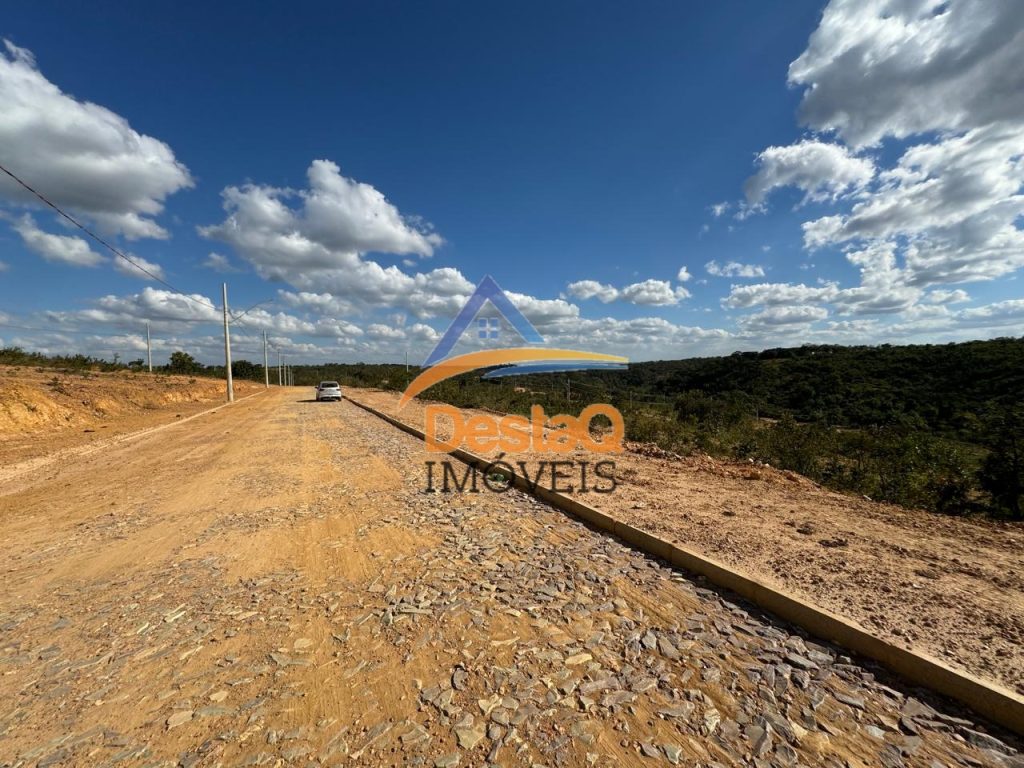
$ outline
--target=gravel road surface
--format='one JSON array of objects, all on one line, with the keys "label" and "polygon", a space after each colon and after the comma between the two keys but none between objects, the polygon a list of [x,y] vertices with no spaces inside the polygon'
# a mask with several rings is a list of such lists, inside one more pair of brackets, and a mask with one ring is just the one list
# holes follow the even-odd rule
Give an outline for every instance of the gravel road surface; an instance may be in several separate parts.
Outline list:
[{"label": "gravel road surface", "polygon": [[977,766],[1024,765],[1015,739],[946,704],[636,552],[517,492],[468,494],[425,493],[424,449],[417,441],[352,405],[308,403],[308,390],[278,389],[152,435],[27,473],[0,485],[0,530],[5,546],[0,614],[0,766],[483,766]]},{"label": "gravel road surface", "polygon": [[[702,455],[675,457],[646,444],[615,456],[619,486],[614,494],[589,499],[603,511],[662,538],[699,551],[868,628],[871,632],[909,649],[923,652],[1024,695],[1024,529],[1021,523],[949,516],[884,504],[823,489],[798,474],[742,462],[721,461]],[[417,399],[397,414],[397,393],[352,389],[352,397],[416,426],[422,426],[425,402]]]}]

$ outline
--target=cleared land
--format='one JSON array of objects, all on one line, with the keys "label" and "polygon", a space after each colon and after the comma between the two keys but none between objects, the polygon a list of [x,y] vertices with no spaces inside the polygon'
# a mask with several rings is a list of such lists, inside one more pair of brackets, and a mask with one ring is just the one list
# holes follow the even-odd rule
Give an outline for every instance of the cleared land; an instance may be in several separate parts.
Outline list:
[{"label": "cleared land", "polygon": [[749,764],[855,766],[1013,765],[1017,740],[976,722],[966,713],[869,668],[516,492],[474,495],[423,493],[423,445],[351,404],[310,403],[308,390],[274,389],[227,408],[0,483],[0,533],[5,543],[4,588],[0,600],[0,764],[9,765],[514,765],[580,766]]},{"label": "cleared land", "polygon": [[[33,461],[48,462],[96,448],[137,431],[185,418],[224,401],[226,383],[214,379],[132,373],[67,372],[59,369],[0,366],[0,479],[11,472],[24,470]],[[264,388],[250,381],[236,381],[235,386],[236,397],[243,397]]]},{"label": "cleared land", "polygon": [[[648,446],[635,445],[631,452],[615,457],[620,485],[612,495],[589,494],[588,502],[620,519],[707,554],[843,616],[849,617],[887,638],[1024,693],[1024,525],[955,518],[865,500],[829,491],[794,473],[742,463],[721,462],[706,456],[674,458]],[[358,400],[422,428],[424,401],[414,401],[398,413],[396,393],[359,389],[349,393]]]}]

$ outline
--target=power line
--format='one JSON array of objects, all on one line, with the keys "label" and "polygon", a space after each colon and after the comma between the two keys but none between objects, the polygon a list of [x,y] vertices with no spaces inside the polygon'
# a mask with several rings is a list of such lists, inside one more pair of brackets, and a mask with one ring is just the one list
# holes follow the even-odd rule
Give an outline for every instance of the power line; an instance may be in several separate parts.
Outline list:
[{"label": "power line", "polygon": [[0,169],[17,183],[36,197],[94,240],[99,243],[120,258],[161,284],[190,301],[215,309],[218,308],[211,303],[200,300],[180,290],[158,275],[147,269],[129,257],[92,231],[28,184],[0,163]]},{"label": "power line", "polygon": [[260,306],[267,304],[272,304],[274,303],[272,299],[268,299],[256,303],[251,306],[239,314],[231,313],[229,308],[228,314],[231,319],[231,322],[241,322],[241,318],[243,317],[253,310]]},{"label": "power line", "polygon": [[[99,236],[32,187],[0,163],[0,169],[20,185],[75,226],[116,255],[149,277],[190,301],[215,310],[220,310],[217,306],[203,299],[199,299],[177,288],[166,280],[143,266],[116,248]],[[258,307],[272,302],[272,300],[263,300],[251,306],[239,314],[228,312],[229,316],[232,322],[238,321],[247,314]],[[150,319],[178,320],[182,322],[213,322],[200,319],[157,318],[151,317]]]},{"label": "power line", "polygon": [[[191,302],[216,311],[221,311],[216,305],[202,298],[198,298],[179,289],[166,280],[140,264],[102,238],[27,183],[2,164],[0,169],[18,184],[77,228],[115,255],[157,282]],[[0,327],[5,327],[31,331],[93,335],[98,335],[93,332],[67,329],[41,328],[0,323]],[[272,302],[272,300],[264,300],[253,305],[239,314],[228,312],[229,322],[245,325],[241,319],[257,307]],[[213,323],[214,320],[149,317],[153,319],[182,322]],[[280,351],[281,347],[271,344],[274,349]]]},{"label": "power line", "polygon": [[[62,209],[7,168],[0,163],[0,169],[17,183],[76,227],[117,256],[151,278],[187,300],[219,312],[219,307],[204,299],[200,299],[177,288],[166,280],[140,264],[112,245]],[[272,300],[263,300],[251,306],[239,314],[228,312],[231,323],[240,322],[242,317],[258,307],[265,304],[272,303]],[[205,322],[212,323],[213,321],[200,319],[188,320],[173,318],[157,318],[151,317],[151,319],[177,320],[181,322]],[[47,330],[24,327],[25,330]]]}]

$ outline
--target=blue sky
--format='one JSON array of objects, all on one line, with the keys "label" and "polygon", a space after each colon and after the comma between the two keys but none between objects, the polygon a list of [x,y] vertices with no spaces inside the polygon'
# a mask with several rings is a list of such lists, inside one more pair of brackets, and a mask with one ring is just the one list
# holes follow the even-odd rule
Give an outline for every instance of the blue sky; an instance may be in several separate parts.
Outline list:
[{"label": "blue sky", "polygon": [[108,252],[62,224],[6,179],[0,188],[0,341],[32,348],[137,356],[145,318],[152,321],[158,360],[180,347],[211,363],[218,355],[215,305],[224,279],[238,310],[268,299],[236,328],[243,357],[262,327],[294,360],[423,359],[477,281],[491,273],[550,342],[628,354],[634,359],[681,357],[813,342],[858,343],[939,341],[1023,334],[1021,204],[1023,103],[1024,63],[1021,11],[1002,3],[886,3],[855,3],[719,3],[700,8],[682,3],[302,4],[272,7],[147,4],[142,17],[100,2],[87,8],[39,1],[6,11],[0,30],[8,44],[0,70],[0,162],[193,299],[185,300],[148,276],[117,269]]}]

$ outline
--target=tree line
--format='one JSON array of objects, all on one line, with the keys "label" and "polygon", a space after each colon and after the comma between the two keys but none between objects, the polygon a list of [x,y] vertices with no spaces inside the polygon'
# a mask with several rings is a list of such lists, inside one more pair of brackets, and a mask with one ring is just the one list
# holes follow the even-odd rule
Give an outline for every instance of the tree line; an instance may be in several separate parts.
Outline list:
[{"label": "tree line", "polygon": [[[984,514],[1016,520],[1024,519],[1024,337],[948,344],[859,346],[815,345],[736,353],[728,356],[634,363],[627,370],[545,374],[485,380],[472,373],[434,385],[424,396],[462,407],[481,407],[526,415],[533,403],[542,403],[549,412],[577,413],[590,402],[611,402],[623,412],[628,439],[653,443],[676,453],[703,451],[718,457],[759,461],[800,473],[825,486],[875,499],[950,514]],[[323,379],[337,379],[345,386],[366,386],[401,391],[418,371],[400,366],[360,363],[294,367],[296,383],[312,385]]]},{"label": "tree line", "polygon": [[[461,407],[479,407],[526,415],[534,402],[544,405],[548,413],[577,413],[592,402],[610,402],[623,412],[628,440],[654,443],[676,453],[703,451],[718,457],[759,461],[800,473],[828,487],[947,514],[981,514],[1024,520],[1024,337],[940,345],[810,346],[735,353],[728,356],[634,363],[627,370],[542,374],[482,381],[478,373],[460,376],[433,386],[424,396]],[[400,392],[419,371],[401,365],[356,363],[292,366],[295,384],[312,386],[322,380],[338,380],[344,387],[375,387]],[[11,348],[0,350],[0,363],[81,369],[142,369],[143,360],[109,361],[83,356],[49,356]],[[196,376],[224,377],[224,366],[206,366],[184,351],[176,351],[158,372]],[[231,364],[234,378],[263,381],[263,366],[241,359]]]}]

